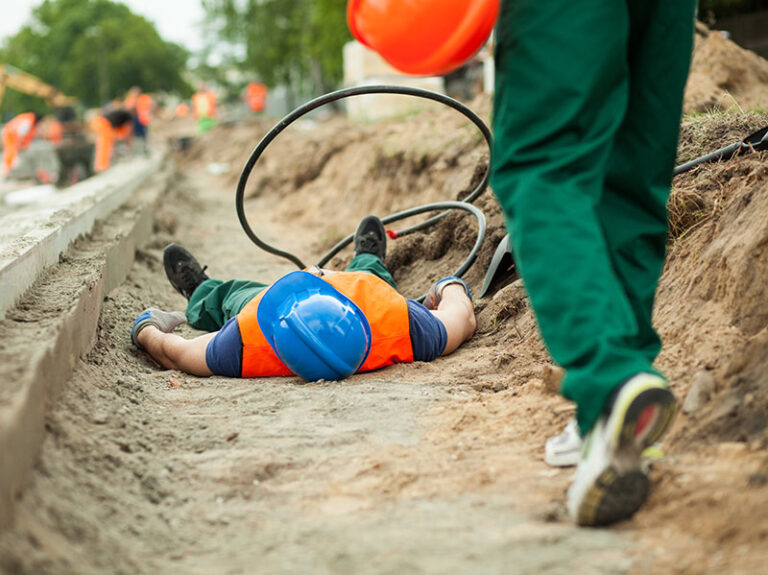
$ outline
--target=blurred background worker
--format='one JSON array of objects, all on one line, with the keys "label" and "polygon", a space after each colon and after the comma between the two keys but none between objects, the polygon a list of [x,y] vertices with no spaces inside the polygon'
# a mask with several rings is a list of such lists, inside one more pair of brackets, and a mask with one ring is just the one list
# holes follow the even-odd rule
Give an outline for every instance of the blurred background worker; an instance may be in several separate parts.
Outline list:
[{"label": "blurred background worker", "polygon": [[113,108],[92,120],[90,126],[96,136],[96,143],[94,159],[94,170],[101,173],[110,167],[114,146],[116,140],[126,140],[130,146],[132,142],[134,115],[124,108]]},{"label": "blurred background worker", "polygon": [[149,153],[148,142],[148,130],[151,119],[153,104],[152,98],[148,94],[142,93],[140,88],[135,86],[129,92],[125,99],[124,104],[125,108],[133,114],[133,133],[134,137],[140,139],[142,144],[142,149],[145,154]]},{"label": "blurred background worker", "polygon": [[42,123],[42,134],[47,139],[56,147],[62,144],[64,130],[61,122],[55,116],[47,116]]},{"label": "blurred background worker", "polygon": [[181,102],[176,106],[175,110],[175,114],[177,118],[185,118],[189,115],[190,111],[189,105],[185,102]]},{"label": "blurred background worker", "polygon": [[251,111],[255,113],[263,111],[266,105],[266,101],[268,90],[266,86],[260,82],[252,81],[246,86],[246,101]]},{"label": "blurred background worker", "polygon": [[15,117],[6,124],[2,131],[2,141],[4,150],[3,154],[2,169],[2,176],[7,177],[12,169],[18,164],[19,153],[27,149],[36,136],[37,129],[41,116],[36,113],[31,112],[21,114]]},{"label": "blurred background worker", "polygon": [[[491,183],[505,215],[517,267],[523,279],[544,340],[555,362],[567,370],[560,393],[577,403],[577,420],[585,444],[568,496],[568,509],[581,525],[607,524],[632,516],[647,499],[651,484],[641,464],[641,453],[666,431],[677,405],[665,379],[651,366],[662,346],[651,320],[655,292],[664,262],[668,223],[666,209],[677,146],[683,95],[692,49],[695,0],[621,0],[613,3],[602,0],[505,0],[501,5],[495,40],[496,87],[494,96]],[[357,0],[348,2],[348,21],[353,34],[400,70],[416,74],[444,74],[464,62],[484,41],[500,7],[498,0]],[[430,37],[418,32],[429,28]]]},{"label": "blurred background worker", "polygon": [[197,121],[198,133],[203,134],[210,130],[216,124],[217,104],[217,98],[214,92],[208,89],[205,84],[192,96],[192,104],[194,117]]}]

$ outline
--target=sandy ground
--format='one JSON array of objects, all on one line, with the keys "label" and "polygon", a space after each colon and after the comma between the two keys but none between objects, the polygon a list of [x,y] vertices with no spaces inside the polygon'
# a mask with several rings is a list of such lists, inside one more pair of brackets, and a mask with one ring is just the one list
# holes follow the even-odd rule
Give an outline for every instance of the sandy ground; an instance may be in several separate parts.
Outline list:
[{"label": "sandy ground", "polygon": [[[542,461],[545,437],[561,431],[573,408],[556,394],[559,378],[541,341],[521,281],[505,276],[494,295],[476,301],[478,333],[455,354],[429,364],[401,365],[335,383],[303,384],[296,378],[245,381],[222,378],[197,378],[161,369],[129,345],[129,329],[136,315],[149,305],[182,310],[185,301],[164,280],[161,251],[169,241],[179,241],[196,253],[213,277],[272,280],[293,267],[252,247],[237,223],[232,199],[240,165],[271,123],[256,117],[241,126],[221,126],[174,160],[178,171],[157,209],[154,235],[124,284],[106,300],[96,347],[82,362],[47,421],[47,437],[35,473],[18,501],[16,526],[0,536],[0,571],[16,573],[762,573],[768,560],[768,311],[764,301],[768,279],[768,159],[765,152],[698,169],[676,180],[670,204],[672,227],[668,260],[659,290],[655,321],[666,345],[658,361],[682,403],[707,379],[713,386],[695,407],[680,413],[664,444],[666,458],[653,466],[654,490],[648,504],[631,520],[607,529],[576,529],[565,516],[562,505],[572,470],[549,469]],[[312,262],[348,232],[366,213],[386,214],[425,202],[462,197],[482,173],[488,154],[475,132],[453,111],[429,110],[405,121],[352,126],[339,119],[298,124],[278,139],[261,161],[247,188],[247,213],[259,236]],[[472,219],[453,214],[428,232],[390,242],[387,260],[405,295],[415,296],[459,265],[475,239]],[[692,117],[683,122],[680,162],[730,143],[768,123],[766,114],[736,112]],[[489,193],[478,201],[488,217],[488,240],[466,280],[477,290],[504,226],[496,204]],[[472,106],[487,119],[490,103],[479,99]],[[35,313],[33,293],[18,313]],[[219,176],[208,173],[211,163],[229,165]],[[350,258],[348,249],[331,263],[340,267]]]},{"label": "sandy ground", "polygon": [[[0,565],[8,572],[36,573],[135,572],[236,573],[257,571],[294,573],[507,572],[510,564],[523,573],[624,573],[632,561],[626,557],[627,538],[610,532],[593,532],[546,520],[550,495],[561,491],[567,472],[550,471],[532,458],[541,448],[519,441],[517,425],[501,424],[494,437],[470,431],[485,404],[465,372],[476,359],[466,351],[428,365],[400,366],[337,383],[303,385],[293,378],[257,382],[220,378],[200,379],[158,369],[143,355],[130,348],[127,335],[135,312],[152,303],[175,309],[184,304],[164,279],[159,259],[169,235],[161,230],[150,248],[143,252],[127,283],[111,294],[103,312],[98,347],[85,359],[48,421],[48,437],[34,481],[19,503],[17,527],[1,539]],[[192,173],[177,184],[157,218],[205,261],[215,262],[210,271],[224,276],[232,269],[244,276],[278,275],[284,270],[271,259],[249,247],[232,221],[230,194],[201,173]],[[552,409],[535,418],[553,419],[562,403],[553,398]],[[268,236],[283,237],[290,229],[268,225]],[[524,401],[519,416],[530,420],[531,401]],[[486,457],[490,446],[502,450],[499,457]],[[512,469],[525,470],[526,478],[509,476]]]}]

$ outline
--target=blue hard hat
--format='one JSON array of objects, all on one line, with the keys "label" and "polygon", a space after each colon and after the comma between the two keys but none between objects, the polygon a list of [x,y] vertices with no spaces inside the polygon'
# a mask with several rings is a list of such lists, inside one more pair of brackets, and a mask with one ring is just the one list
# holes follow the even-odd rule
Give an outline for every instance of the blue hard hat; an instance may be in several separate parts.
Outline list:
[{"label": "blue hard hat", "polygon": [[267,341],[283,363],[296,374],[308,381],[342,379],[356,372],[364,362],[370,350],[372,338],[370,326],[361,309],[350,299],[327,282],[309,272],[297,271],[283,276],[268,289],[259,303],[257,314],[258,323]]}]

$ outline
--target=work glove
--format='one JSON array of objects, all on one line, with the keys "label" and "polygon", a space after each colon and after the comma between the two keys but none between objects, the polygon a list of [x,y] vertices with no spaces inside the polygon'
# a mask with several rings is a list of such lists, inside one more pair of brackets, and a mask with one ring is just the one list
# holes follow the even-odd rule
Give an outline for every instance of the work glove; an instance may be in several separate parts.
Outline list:
[{"label": "work glove", "polygon": [[471,291],[465,281],[456,276],[448,276],[437,281],[431,286],[424,300],[423,304],[427,309],[432,310],[437,309],[442,298],[442,292],[445,287],[452,284],[461,284],[465,290],[468,297],[472,299]]},{"label": "work glove", "polygon": [[145,310],[137,318],[131,330],[131,341],[138,349],[143,350],[143,347],[138,343],[137,338],[141,330],[150,325],[154,326],[164,333],[171,333],[179,326],[187,322],[185,314],[181,312],[167,312],[154,307]]}]

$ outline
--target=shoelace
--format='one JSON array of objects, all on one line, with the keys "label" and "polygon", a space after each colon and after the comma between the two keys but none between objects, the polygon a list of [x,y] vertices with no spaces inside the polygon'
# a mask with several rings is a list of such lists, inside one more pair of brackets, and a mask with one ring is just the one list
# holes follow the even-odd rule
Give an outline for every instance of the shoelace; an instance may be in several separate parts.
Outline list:
[{"label": "shoelace", "polygon": [[364,252],[374,251],[378,251],[382,241],[377,235],[373,233],[369,233],[362,237],[359,242],[359,251]]},{"label": "shoelace", "polygon": [[205,273],[204,273],[208,266],[207,265],[203,267],[199,271],[195,269],[195,266],[186,262],[181,262],[179,271],[185,286],[191,288],[192,292],[201,283],[206,279]]}]

